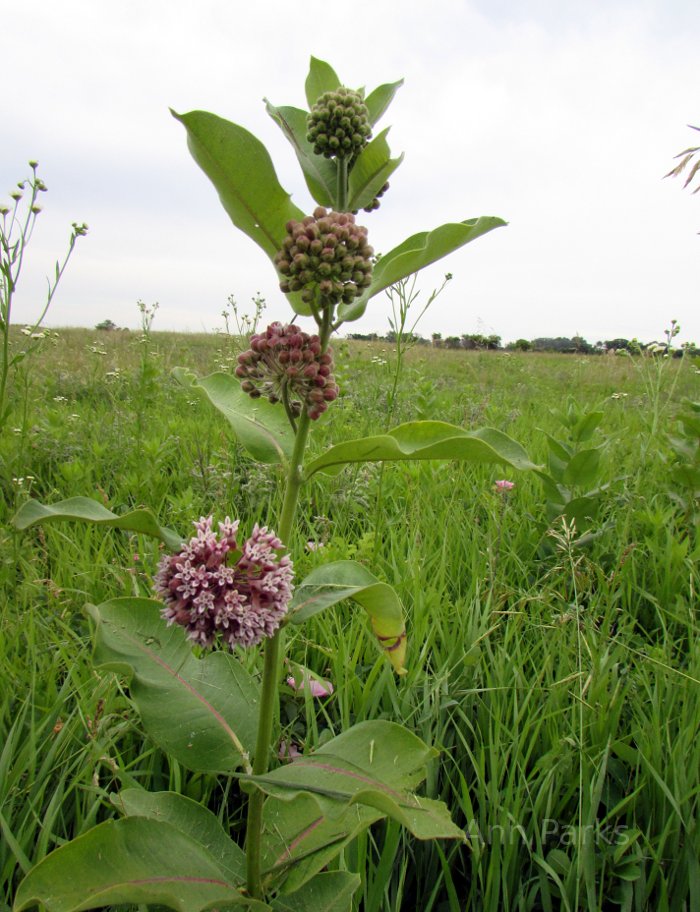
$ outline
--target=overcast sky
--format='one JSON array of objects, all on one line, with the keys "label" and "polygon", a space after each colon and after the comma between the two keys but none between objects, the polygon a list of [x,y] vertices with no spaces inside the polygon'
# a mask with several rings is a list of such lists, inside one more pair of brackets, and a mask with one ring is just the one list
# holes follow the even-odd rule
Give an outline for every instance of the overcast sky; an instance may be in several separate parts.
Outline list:
[{"label": "overcast sky", "polygon": [[[391,152],[406,154],[379,211],[363,218],[376,251],[387,251],[409,234],[479,215],[498,215],[510,222],[425,271],[419,282],[425,296],[448,270],[455,277],[422,321],[422,333],[496,332],[506,340],[580,333],[590,341],[616,337],[660,338],[673,317],[683,326],[679,341],[700,341],[700,196],[682,190],[681,180],[662,180],[677,153],[700,140],[687,124],[700,125],[700,2],[689,0],[375,0],[243,3],[232,0],[0,0],[0,41],[4,85],[0,93],[0,201],[28,171],[27,160],[35,157],[49,190],[31,246],[13,320],[26,323],[39,312],[45,283],[76,219],[89,223],[49,314],[50,326],[94,325],[105,318],[132,328],[138,324],[137,300],[160,305],[154,329],[212,330],[223,325],[221,313],[231,293],[245,311],[256,291],[266,297],[268,319],[288,319],[289,311],[267,258],[230,224],[214,190],[187,152],[184,130],[167,111],[208,110],[248,128],[269,148],[281,182],[302,209],[313,208],[291,149],[265,112],[262,99],[305,108],[304,87],[310,54],[330,61],[346,85],[374,87],[404,77],[405,83],[380,125],[391,125]],[[387,331],[389,306],[382,294],[371,300],[364,319],[346,329]]]}]

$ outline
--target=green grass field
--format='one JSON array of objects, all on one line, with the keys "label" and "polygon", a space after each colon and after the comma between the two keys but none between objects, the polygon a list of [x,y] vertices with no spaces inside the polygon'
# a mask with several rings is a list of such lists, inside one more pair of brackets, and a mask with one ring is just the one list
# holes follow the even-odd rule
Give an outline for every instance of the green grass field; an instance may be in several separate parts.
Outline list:
[{"label": "green grass field", "polygon": [[[698,361],[443,351],[418,346],[409,351],[393,397],[396,354],[389,344],[335,342],[340,397],[313,430],[312,451],[413,419],[441,419],[468,428],[495,427],[522,443],[535,463],[547,464],[553,440],[568,440],[562,409],[604,413],[586,446],[603,449],[575,494],[590,497],[597,514],[584,528],[568,528],[547,505],[546,489],[538,475],[441,461],[352,468],[306,487],[292,550],[299,578],[322,561],[353,557],[396,588],[406,606],[409,640],[406,676],[398,680],[380,654],[363,617],[346,604],[289,635],[289,656],[335,684],[334,696],[320,702],[283,691],[280,736],[307,751],[348,724],[368,719],[396,719],[441,752],[429,770],[425,794],[446,801],[469,843],[417,843],[392,822],[378,824],[341,854],[340,866],[362,874],[357,910],[659,910],[695,912],[700,908],[700,653],[698,649],[698,503],[682,491],[682,476],[670,442],[684,398],[700,399]],[[213,809],[236,837],[244,835],[241,795],[235,782],[189,772],[148,743],[122,679],[94,671],[84,605],[120,595],[149,595],[160,548],[149,538],[62,522],[17,533],[9,520],[29,495],[47,503],[75,495],[91,496],[118,513],[142,504],[151,507],[161,522],[187,535],[192,521],[210,513],[276,524],[282,478],[244,457],[222,417],[175,383],[169,370],[182,365],[202,375],[234,365],[238,343],[230,337],[61,330],[13,377],[13,409],[0,442],[2,497],[0,537],[0,876],[6,910],[24,873],[51,850],[116,813],[109,797],[127,784],[180,791]],[[507,496],[493,489],[501,477],[516,483]],[[254,669],[260,658],[254,650],[241,659]]]}]

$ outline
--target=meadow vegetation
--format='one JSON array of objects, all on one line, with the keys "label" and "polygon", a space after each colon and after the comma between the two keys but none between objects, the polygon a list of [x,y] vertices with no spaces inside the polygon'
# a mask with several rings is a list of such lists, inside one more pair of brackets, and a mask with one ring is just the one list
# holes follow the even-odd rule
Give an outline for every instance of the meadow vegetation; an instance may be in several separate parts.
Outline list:
[{"label": "meadow vegetation", "polygon": [[[396,374],[397,353],[389,343],[335,342],[335,376],[341,395],[319,423],[311,445],[320,452],[333,441],[383,432],[390,405],[392,425],[436,416],[465,428],[493,426],[521,443],[543,474],[446,461],[354,466],[306,489],[290,546],[299,578],[323,561],[352,557],[395,587],[405,606],[408,624],[407,675],[397,679],[365,630],[366,618],[349,608],[318,616],[289,635],[288,657],[334,685],[325,699],[286,687],[280,706],[281,741],[308,753],[341,730],[363,720],[396,719],[441,753],[430,765],[424,795],[445,801],[468,842],[416,842],[391,820],[376,824],[341,853],[335,865],[363,877],[354,901],[357,910],[687,910],[700,909],[700,654],[698,650],[698,418],[684,400],[698,400],[699,362],[691,357],[669,359],[410,349]],[[241,794],[236,779],[191,772],[149,742],[120,675],[94,670],[85,607],[117,595],[150,597],[161,548],[154,539],[83,525],[52,524],[18,532],[9,520],[30,495],[47,504],[74,495],[92,496],[117,514],[148,503],[162,523],[187,535],[198,516],[232,514],[246,523],[279,515],[282,477],[248,459],[218,415],[170,377],[173,366],[231,372],[245,341],[230,335],[183,335],[154,331],[147,307],[141,333],[68,330],[47,333],[40,346],[10,377],[8,417],[0,444],[1,523],[0,874],[6,910],[24,873],[52,850],[118,812],[110,798],[126,786],[174,790],[210,807],[239,842],[245,833]],[[558,474],[568,482],[569,501],[560,505],[550,483]],[[260,656],[253,650],[239,654],[251,671],[259,673]],[[575,470],[567,467],[581,449],[598,453]],[[516,484],[510,491],[494,483],[505,478]]]}]

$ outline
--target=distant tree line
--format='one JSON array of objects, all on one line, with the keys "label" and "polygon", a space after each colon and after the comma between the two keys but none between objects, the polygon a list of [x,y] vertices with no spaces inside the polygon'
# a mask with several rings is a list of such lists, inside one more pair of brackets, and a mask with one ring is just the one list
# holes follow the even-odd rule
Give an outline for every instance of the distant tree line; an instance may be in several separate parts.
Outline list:
[{"label": "distant tree line", "polygon": [[[417,334],[404,334],[404,341],[408,343],[450,349],[481,350],[502,350],[501,337],[497,335],[467,334],[460,336],[448,336],[443,339],[441,333],[433,333],[431,338],[427,339]],[[396,334],[391,331],[383,335],[372,333],[350,333],[347,338],[360,341],[385,342],[392,344],[396,343]]]},{"label": "distant tree line", "polygon": [[[612,353],[638,355],[644,352],[656,354],[666,354],[670,348],[669,341],[645,343],[641,343],[636,339],[617,338],[597,341],[593,344],[578,334],[572,337],[540,337],[530,340],[520,338],[503,346],[501,336],[495,334],[485,335],[476,333],[468,334],[443,336],[439,333],[433,333],[430,340],[415,334],[404,338],[408,343],[453,350],[549,352],[569,354],[581,354],[592,355]],[[393,331],[382,335],[375,333],[356,333],[347,334],[349,339],[362,341],[396,343],[396,336]],[[684,352],[694,355],[700,355],[700,349],[692,343],[685,343],[679,348],[672,348],[672,354],[679,358]]]},{"label": "distant tree line", "polygon": [[[663,355],[671,350],[674,357],[680,357],[684,352],[699,357],[700,349],[693,343],[685,343],[678,348],[671,346],[671,341],[678,331],[674,320],[671,330],[666,333],[667,339],[662,342],[641,343],[636,339],[617,338],[590,343],[580,335],[569,337],[540,337],[530,340],[520,338],[503,346],[501,336],[494,334],[487,335],[476,333],[444,336],[434,332],[429,340],[418,334],[407,333],[403,337],[404,344],[419,345],[451,350],[545,352],[592,355],[609,353],[639,355],[644,352]],[[383,335],[376,333],[349,333],[347,339],[360,341],[396,343],[396,332],[390,331]],[[107,319],[97,324],[95,328],[104,331],[113,331],[121,329],[111,320]]]}]

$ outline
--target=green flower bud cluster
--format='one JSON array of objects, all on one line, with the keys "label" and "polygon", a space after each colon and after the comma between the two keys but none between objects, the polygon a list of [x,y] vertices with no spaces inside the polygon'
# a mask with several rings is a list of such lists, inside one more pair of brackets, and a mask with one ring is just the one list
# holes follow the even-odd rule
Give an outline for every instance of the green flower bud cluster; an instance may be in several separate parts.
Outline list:
[{"label": "green flower bud cluster", "polygon": [[336,399],[339,392],[332,373],[333,365],[331,348],[322,354],[318,335],[310,336],[293,324],[284,325],[274,321],[265,332],[251,336],[251,348],[239,355],[236,376],[242,380],[241,388],[253,398],[266,397],[273,405],[286,398],[288,408],[294,417],[299,417],[303,403],[307,406],[309,417],[314,421],[327,409],[328,403]]},{"label": "green flower bud cluster", "polygon": [[308,304],[314,304],[322,309],[342,302],[349,304],[371,284],[374,250],[367,242],[367,229],[355,224],[354,216],[349,213],[328,212],[324,207],[318,207],[312,216],[307,216],[301,221],[290,220],[286,226],[287,234],[282,249],[275,258],[275,264],[280,274],[285,277],[279,286],[284,293],[301,292],[302,299]]},{"label": "green flower bud cluster", "polygon": [[329,158],[349,158],[356,157],[372,136],[368,109],[359,93],[344,87],[340,87],[334,91],[324,93],[313,106],[307,118],[307,141],[313,145],[314,153]]}]

